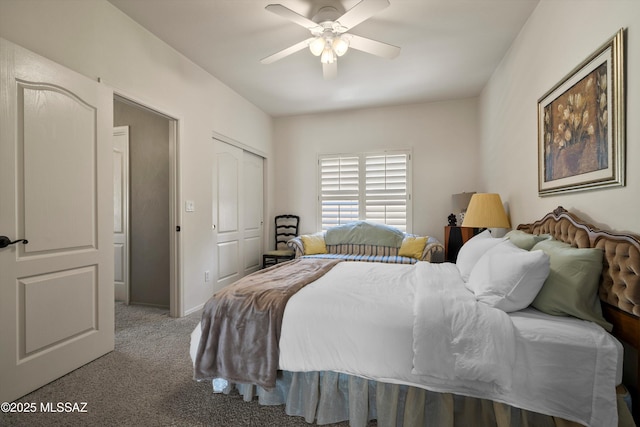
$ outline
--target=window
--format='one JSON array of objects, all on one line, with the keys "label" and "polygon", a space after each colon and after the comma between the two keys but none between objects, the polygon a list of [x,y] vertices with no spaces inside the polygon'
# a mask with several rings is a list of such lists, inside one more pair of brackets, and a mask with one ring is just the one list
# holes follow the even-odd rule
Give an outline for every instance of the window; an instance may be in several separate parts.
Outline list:
[{"label": "window", "polygon": [[410,169],[410,153],[406,151],[390,152],[334,155],[320,155],[319,160],[319,207],[322,231],[337,225],[358,220],[364,220],[386,224],[404,231],[410,231],[411,226]]}]

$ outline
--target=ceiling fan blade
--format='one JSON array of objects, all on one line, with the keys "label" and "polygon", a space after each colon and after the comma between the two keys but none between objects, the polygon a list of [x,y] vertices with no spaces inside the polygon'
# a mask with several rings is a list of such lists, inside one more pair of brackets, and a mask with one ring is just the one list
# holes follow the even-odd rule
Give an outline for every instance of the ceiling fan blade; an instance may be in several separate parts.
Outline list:
[{"label": "ceiling fan blade", "polygon": [[309,46],[310,41],[315,39],[312,37],[302,41],[278,52],[262,59],[259,61],[263,64],[269,64],[281,59],[285,57],[301,50]]},{"label": "ceiling fan blade", "polygon": [[396,46],[359,36],[352,34],[348,34],[349,38],[349,47],[358,50],[389,59],[395,58],[400,52],[401,48]]},{"label": "ceiling fan blade", "polygon": [[328,64],[327,63],[323,63],[323,76],[325,80],[328,80],[336,78],[337,74],[337,61]]},{"label": "ceiling fan blade", "polygon": [[389,0],[362,0],[339,18],[337,20],[341,26],[351,29],[362,22],[368,19],[381,10],[389,6]]},{"label": "ceiling fan blade", "polygon": [[318,24],[307,18],[280,4],[270,4],[265,7],[265,9],[310,30],[318,27]]}]

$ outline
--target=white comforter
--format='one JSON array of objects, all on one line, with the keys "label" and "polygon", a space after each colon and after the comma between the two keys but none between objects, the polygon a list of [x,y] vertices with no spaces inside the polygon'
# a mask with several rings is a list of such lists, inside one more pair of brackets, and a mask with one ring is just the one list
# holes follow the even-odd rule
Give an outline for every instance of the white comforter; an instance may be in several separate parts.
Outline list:
[{"label": "white comforter", "polygon": [[512,369],[515,359],[515,346],[516,340],[514,327],[507,313],[477,302],[473,294],[466,289],[455,265],[447,263],[443,264],[419,263],[415,268],[415,286],[413,334],[413,374],[426,375],[447,380],[468,380],[492,383],[501,388],[508,390],[511,384]]},{"label": "white comforter", "polygon": [[338,265],[320,279],[304,288],[291,298],[285,310],[280,341],[280,369],[292,371],[336,371],[385,382],[413,385],[435,391],[455,393],[504,402],[519,407],[595,426],[617,426],[615,386],[620,380],[619,366],[622,349],[618,342],[597,325],[571,318],[550,317],[530,309],[510,315],[477,302],[465,287],[454,264],[419,263],[414,266],[370,263],[346,262]]}]

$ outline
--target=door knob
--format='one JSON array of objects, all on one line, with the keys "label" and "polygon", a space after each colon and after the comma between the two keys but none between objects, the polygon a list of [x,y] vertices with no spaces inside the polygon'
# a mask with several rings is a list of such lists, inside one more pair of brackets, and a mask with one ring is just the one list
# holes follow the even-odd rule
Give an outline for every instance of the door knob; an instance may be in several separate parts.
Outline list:
[{"label": "door knob", "polygon": [[28,244],[28,240],[26,239],[20,239],[13,241],[6,236],[0,236],[0,248],[4,248],[10,245],[12,245],[18,243]]}]

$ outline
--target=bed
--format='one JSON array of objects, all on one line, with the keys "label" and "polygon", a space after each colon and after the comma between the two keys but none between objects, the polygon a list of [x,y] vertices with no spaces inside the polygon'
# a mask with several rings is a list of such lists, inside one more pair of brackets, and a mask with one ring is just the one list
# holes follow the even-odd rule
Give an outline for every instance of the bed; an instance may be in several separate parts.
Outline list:
[{"label": "bed", "polygon": [[[243,377],[247,353],[239,349],[257,347],[251,343],[264,338],[263,331],[231,324],[226,334],[243,328],[251,332],[249,341],[242,343],[237,336],[232,339],[235,350],[225,353],[222,345],[210,337],[210,328],[221,320],[220,314],[206,317],[192,335],[191,352],[196,380],[212,380],[215,391],[228,392],[235,386],[247,401],[257,396],[261,404],[284,404],[289,415],[302,416],[309,423],[326,424],[348,420],[351,426],[365,425],[374,418],[379,426],[458,425],[490,425],[507,426],[530,425],[634,425],[624,395],[615,393],[622,377],[622,346],[605,328],[635,348],[638,343],[640,240],[635,236],[610,233],[590,226],[560,207],[537,222],[517,227],[524,234],[567,243],[575,248],[597,248],[602,257],[592,299],[603,306],[594,322],[567,316],[552,316],[507,298],[492,306],[478,301],[466,285],[473,281],[462,274],[465,255],[459,265],[419,263],[413,266],[343,262],[331,266],[302,285],[295,285],[272,319],[256,322],[275,332],[254,355],[271,354],[258,361],[267,363],[274,374]],[[250,288],[263,279],[256,279],[247,287],[262,305],[265,294],[255,292]],[[221,359],[226,364],[241,363],[235,371],[216,365]],[[539,264],[544,259],[534,249]],[[211,355],[213,341],[218,355]],[[495,238],[486,244],[499,244]],[[227,293],[239,295],[229,287]],[[283,272],[281,265],[273,270]]]}]

